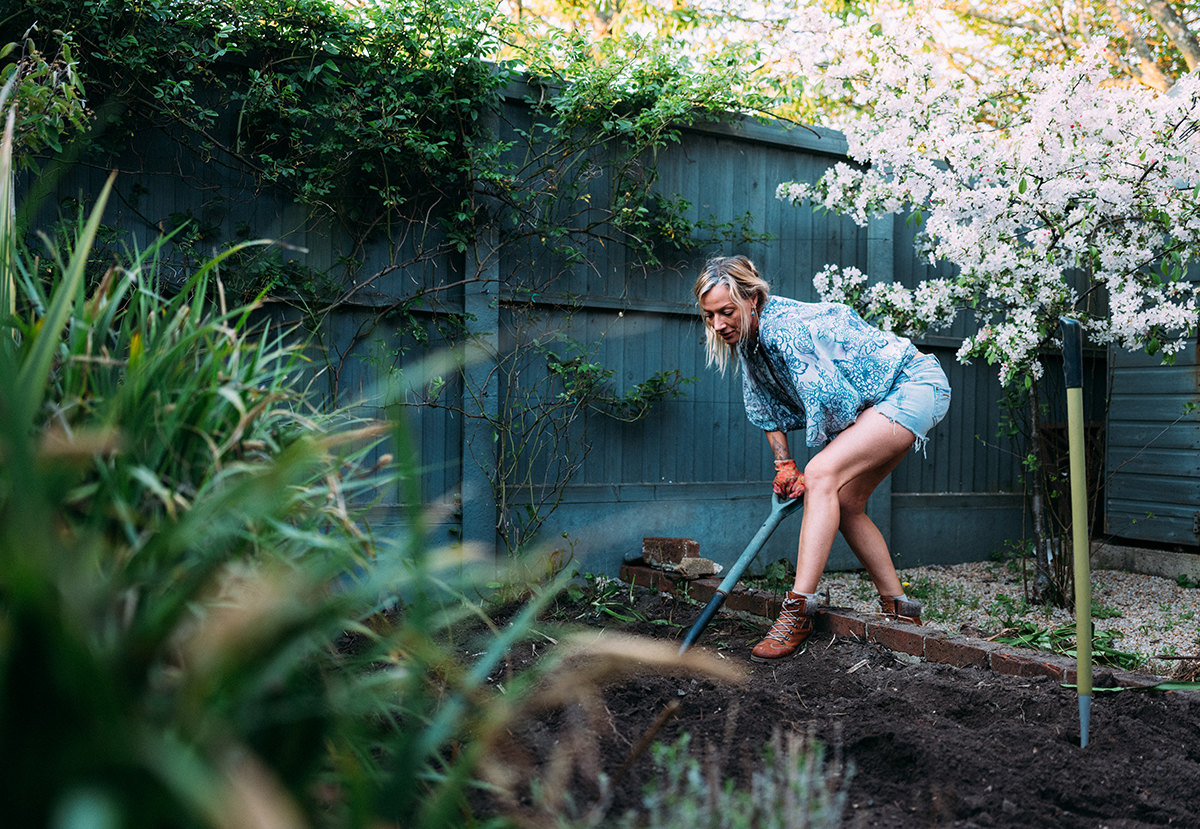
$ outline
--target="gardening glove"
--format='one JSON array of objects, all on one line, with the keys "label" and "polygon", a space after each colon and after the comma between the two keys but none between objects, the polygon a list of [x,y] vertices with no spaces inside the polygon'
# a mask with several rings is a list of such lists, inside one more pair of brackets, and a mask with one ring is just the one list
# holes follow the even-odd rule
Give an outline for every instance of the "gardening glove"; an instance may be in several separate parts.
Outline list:
[{"label": "gardening glove", "polygon": [[801,497],[805,490],[804,476],[799,471],[794,460],[775,460],[776,474],[773,485],[773,491],[783,499],[793,499]]}]

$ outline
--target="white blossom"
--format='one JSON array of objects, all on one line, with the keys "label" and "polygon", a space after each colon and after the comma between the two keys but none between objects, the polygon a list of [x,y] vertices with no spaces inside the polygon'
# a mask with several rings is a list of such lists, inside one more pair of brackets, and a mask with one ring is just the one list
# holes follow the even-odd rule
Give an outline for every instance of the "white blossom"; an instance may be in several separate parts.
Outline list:
[{"label": "white blossom", "polygon": [[1001,128],[988,126],[989,100],[998,93],[995,87],[942,72],[934,56],[916,47],[923,36],[910,18],[895,15],[822,32],[812,58],[801,58],[809,75],[872,104],[871,117],[845,126],[849,155],[860,167],[837,163],[815,182],[784,182],[776,196],[796,205],[806,202],[845,214],[863,226],[875,215],[919,210],[924,218],[917,249],[931,261],[949,264],[956,278],[926,280],[914,288],[870,281],[856,269],[827,266],[813,280],[821,297],[851,301],[883,327],[911,333],[950,326],[963,306],[971,303],[980,322],[979,330],[964,341],[957,359],[983,358],[997,367],[1002,383],[1042,374],[1038,351],[1050,342],[1064,313],[1080,318],[1093,341],[1173,353],[1200,320],[1200,284],[1184,277],[1200,235],[1200,131],[1200,77],[1188,74],[1166,95],[1145,88],[1109,84],[1101,44],[1089,45],[1075,63],[1007,79],[1026,94],[1024,117]]}]

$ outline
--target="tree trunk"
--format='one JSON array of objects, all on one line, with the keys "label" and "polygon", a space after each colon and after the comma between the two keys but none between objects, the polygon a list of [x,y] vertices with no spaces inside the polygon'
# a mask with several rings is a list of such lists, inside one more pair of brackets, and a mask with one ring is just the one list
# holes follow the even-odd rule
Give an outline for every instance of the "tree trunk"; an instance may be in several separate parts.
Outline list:
[{"label": "tree trunk", "polygon": [[1137,66],[1125,64],[1126,71],[1145,85],[1165,93],[1172,85],[1173,81],[1162,73],[1157,64],[1154,54],[1144,39],[1138,32],[1135,25],[1124,13],[1117,0],[1108,0],[1107,5],[1114,24],[1126,38],[1138,57]]},{"label": "tree trunk", "polygon": [[1044,451],[1040,425],[1040,412],[1037,380],[1029,390],[1028,406],[1029,410],[1029,449],[1036,461],[1035,468],[1029,470],[1030,480],[1030,505],[1033,528],[1034,575],[1031,599],[1036,602],[1050,601],[1053,597],[1053,548],[1048,526],[1044,480]]},{"label": "tree trunk", "polygon": [[1200,42],[1171,2],[1164,0],[1141,0],[1143,6],[1159,25],[1182,56],[1190,70],[1195,70],[1200,63]]}]

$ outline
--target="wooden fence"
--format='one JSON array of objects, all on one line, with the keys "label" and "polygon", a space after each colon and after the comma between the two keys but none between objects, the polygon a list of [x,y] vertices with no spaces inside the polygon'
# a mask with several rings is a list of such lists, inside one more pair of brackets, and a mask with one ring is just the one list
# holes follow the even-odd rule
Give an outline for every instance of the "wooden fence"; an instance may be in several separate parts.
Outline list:
[{"label": "wooden fence", "polygon": [[[443,505],[433,520],[438,540],[463,539],[497,549],[497,522],[540,502],[544,520],[536,544],[569,551],[588,572],[612,573],[647,535],[698,538],[703,554],[726,562],[740,551],[767,513],[772,464],[765,439],[745,419],[738,376],[719,376],[703,364],[702,327],[689,291],[697,269],[710,254],[743,253],[752,258],[777,294],[813,301],[812,275],[827,263],[859,267],[874,277],[911,284],[928,274],[911,247],[913,229],[900,218],[885,218],[862,228],[843,218],[789,206],[773,195],[781,180],[813,178],[845,157],[845,141],[838,133],[744,120],[685,129],[682,140],[640,163],[654,166],[658,193],[690,202],[689,215],[717,226],[754,228],[748,240],[665,251],[662,266],[646,270],[622,244],[591,242],[584,263],[563,262],[543,239],[510,237],[492,227],[458,253],[436,245],[429,227],[398,227],[362,246],[229,167],[196,158],[163,137],[148,135],[126,157],[105,221],[119,238],[146,241],[185,218],[209,228],[213,247],[247,233],[288,243],[271,262],[283,273],[298,265],[331,278],[339,300],[320,316],[318,380],[338,402],[360,401],[366,411],[386,413],[402,400],[379,395],[398,380],[419,385],[420,365],[466,329],[475,341],[462,372],[435,371],[445,382],[430,405],[405,405],[408,427],[421,451],[424,499]],[[918,342],[946,367],[954,393],[948,418],[935,430],[926,453],[910,455],[878,491],[869,508],[903,566],[982,559],[1023,533],[1018,444],[997,437],[1003,416],[1002,392],[991,368],[959,365],[954,358],[964,327]],[[517,451],[496,428],[497,421],[522,422],[525,436],[539,427],[530,389],[553,389],[546,352],[565,358],[582,355],[610,369],[613,391],[620,394],[655,372],[676,370],[692,381],[681,396],[654,405],[648,416],[629,424],[592,410],[552,437],[557,442],[526,458],[526,472],[497,489],[497,469]],[[40,221],[48,223],[67,198],[95,194],[105,171],[75,166],[56,182]],[[502,137],[514,137],[531,117],[517,89],[491,124]],[[372,516],[380,534],[403,524],[398,491],[383,494]],[[760,562],[794,556],[795,518],[764,549]],[[530,296],[528,275],[544,268],[543,296]],[[438,302],[414,305],[404,300],[423,288]],[[848,549],[837,547],[832,566],[853,566]],[[600,202],[611,182],[597,174],[593,199]],[[541,334],[550,346],[530,348]],[[540,187],[534,178],[513,187]],[[295,315],[281,303],[280,318]],[[792,440],[802,457],[802,436]]]}]

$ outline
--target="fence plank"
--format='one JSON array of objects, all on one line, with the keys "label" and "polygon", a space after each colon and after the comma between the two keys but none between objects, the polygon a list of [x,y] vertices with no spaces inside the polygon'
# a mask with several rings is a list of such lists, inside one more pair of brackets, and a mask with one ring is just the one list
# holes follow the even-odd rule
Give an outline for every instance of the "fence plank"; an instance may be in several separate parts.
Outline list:
[{"label": "fence plank", "polygon": [[[865,229],[842,217],[784,204],[774,197],[776,184],[787,179],[812,180],[845,156],[842,136],[747,122],[687,128],[681,140],[640,163],[654,164],[661,196],[688,200],[691,217],[738,229],[749,214],[753,232],[771,240],[732,238],[683,249],[660,245],[661,267],[649,268],[616,242],[588,241],[586,265],[565,262],[539,238],[484,239],[477,262],[435,252],[441,236],[419,225],[392,228],[390,234],[360,244],[334,227],[313,221],[300,207],[210,164],[182,163],[171,145],[145,152],[127,164],[107,220],[145,243],[152,229],[126,205],[136,202],[134,188],[144,189],[143,213],[156,221],[173,214],[220,209],[220,242],[232,241],[237,227],[302,244],[308,252],[287,251],[301,265],[330,272],[349,301],[326,317],[319,338],[328,364],[323,379],[342,402],[368,393],[456,337],[455,326],[465,325],[495,349],[501,365],[476,363],[465,372],[469,389],[490,391],[484,399],[451,380],[438,407],[411,412],[410,425],[423,451],[423,493],[428,500],[470,489],[461,520],[466,536],[486,541],[496,510],[484,494],[491,430],[480,414],[538,424],[525,396],[535,387],[556,389],[539,354],[510,360],[520,344],[554,331],[595,349],[598,362],[613,370],[611,390],[619,396],[657,371],[677,370],[694,381],[681,397],[660,402],[643,421],[626,425],[592,411],[573,424],[566,438],[593,446],[577,477],[560,492],[565,504],[547,524],[543,536],[603,524],[608,535],[586,529],[598,570],[610,570],[642,534],[688,534],[688,525],[672,525],[662,503],[708,533],[712,544],[738,547],[746,526],[759,522],[773,470],[766,441],[745,419],[738,373],[720,376],[703,362],[703,330],[691,293],[692,280],[706,258],[716,254],[747,253],[779,294],[813,302],[812,275],[827,263],[888,271],[871,276],[910,284],[939,270],[916,258],[910,245],[916,229],[897,219]],[[1019,490],[1020,472],[1011,444],[994,445],[1001,390],[988,366],[959,366],[952,356],[969,323],[963,320],[947,335],[920,345],[939,356],[955,391],[949,417],[936,430],[925,455],[908,456],[890,480],[895,503],[920,494],[922,516],[942,493],[959,493],[955,508],[968,523],[977,505],[990,530],[962,557],[980,556],[996,545],[997,526],[1019,531],[1010,502],[966,497]],[[508,99],[492,125],[504,138],[532,124],[527,105],[515,97]],[[533,483],[561,469],[566,450],[560,445],[531,461]],[[96,192],[101,177],[79,167],[63,180],[58,193]],[[614,181],[604,172],[586,181],[594,211],[612,198]],[[547,293],[532,308],[512,293],[515,285],[534,283]],[[415,291],[438,289],[406,318],[395,306]],[[214,207],[194,185],[216,183],[228,200]],[[794,554],[794,538],[780,538],[765,556]],[[799,462],[811,455],[800,434],[791,438]],[[398,490],[380,510],[400,507]],[[518,142],[507,156],[518,162],[523,151]],[[921,551],[904,551],[906,563],[920,559]],[[413,337],[415,324],[429,340],[419,344]],[[360,335],[374,319],[379,324],[365,340]],[[549,347],[569,357],[564,340]],[[365,412],[387,414],[377,400]],[[914,523],[906,522],[904,538],[915,537]],[[553,304],[567,296],[577,308]]]}]

